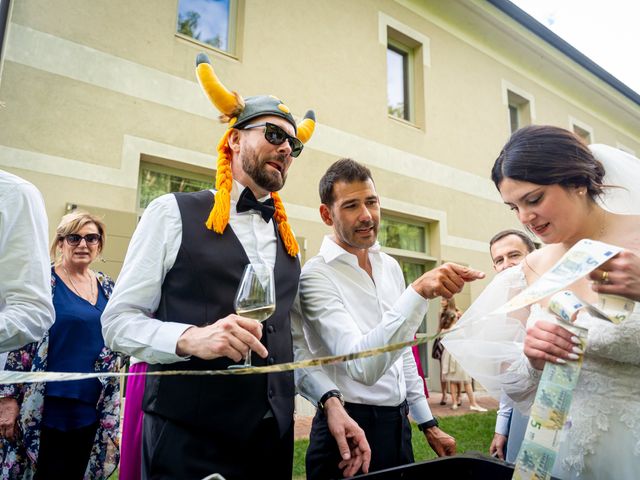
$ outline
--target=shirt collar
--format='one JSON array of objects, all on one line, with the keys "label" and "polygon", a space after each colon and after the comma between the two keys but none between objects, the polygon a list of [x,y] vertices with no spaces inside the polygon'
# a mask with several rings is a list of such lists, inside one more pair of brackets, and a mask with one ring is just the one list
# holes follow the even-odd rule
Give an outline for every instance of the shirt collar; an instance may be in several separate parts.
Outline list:
[{"label": "shirt collar", "polygon": [[[319,255],[323,258],[326,263],[330,263],[338,258],[342,258],[346,261],[355,262],[356,266],[358,263],[355,255],[347,251],[336,243],[333,239],[331,235],[326,235],[324,238],[320,248]],[[376,241],[374,245],[367,250],[370,255],[379,255],[381,251],[380,243]]]},{"label": "shirt collar", "polygon": [[[240,182],[233,178],[233,183],[230,198],[234,205],[235,206],[241,194],[246,187]],[[260,202],[263,202],[270,198],[270,193],[265,196],[256,199]]]}]

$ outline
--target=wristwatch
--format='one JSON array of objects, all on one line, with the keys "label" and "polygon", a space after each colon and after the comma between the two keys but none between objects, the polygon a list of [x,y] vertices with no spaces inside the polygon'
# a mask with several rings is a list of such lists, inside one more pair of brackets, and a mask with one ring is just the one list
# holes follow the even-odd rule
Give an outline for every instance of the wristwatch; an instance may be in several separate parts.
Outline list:
[{"label": "wristwatch", "polygon": [[435,417],[430,420],[417,425],[418,429],[424,432],[425,431],[430,428],[439,426],[437,419]]},{"label": "wristwatch", "polygon": [[335,397],[339,399],[339,400],[343,407],[345,404],[344,398],[339,390],[333,389],[335,390],[330,390],[323,395],[320,399],[318,403],[318,408],[323,412],[325,408],[325,403],[331,398]]}]

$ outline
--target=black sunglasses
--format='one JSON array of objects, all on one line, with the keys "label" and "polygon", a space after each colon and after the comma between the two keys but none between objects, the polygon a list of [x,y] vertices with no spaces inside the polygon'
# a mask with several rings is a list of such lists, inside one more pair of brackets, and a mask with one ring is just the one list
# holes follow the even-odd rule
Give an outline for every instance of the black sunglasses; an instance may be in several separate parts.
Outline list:
[{"label": "black sunglasses", "polygon": [[94,245],[98,244],[101,238],[101,235],[96,233],[91,233],[84,236],[77,234],[70,234],[65,236],[64,238],[70,246],[76,246],[80,244],[83,239],[84,239],[87,245]]},{"label": "black sunglasses", "polygon": [[303,143],[297,138],[290,135],[277,125],[267,122],[247,125],[239,128],[244,130],[261,127],[265,127],[264,137],[271,145],[281,145],[285,140],[288,141],[291,148],[291,157],[298,157],[302,151],[304,147]]}]

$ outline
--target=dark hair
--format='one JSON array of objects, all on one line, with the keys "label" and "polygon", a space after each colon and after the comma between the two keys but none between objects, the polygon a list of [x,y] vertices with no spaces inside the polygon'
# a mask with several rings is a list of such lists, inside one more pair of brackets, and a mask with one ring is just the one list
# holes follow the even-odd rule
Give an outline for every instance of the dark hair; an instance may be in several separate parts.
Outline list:
[{"label": "dark hair", "polygon": [[523,232],[519,230],[512,229],[508,229],[499,232],[493,236],[489,243],[490,250],[494,243],[504,238],[511,235],[515,235],[519,237],[525,245],[528,251],[532,252],[536,249],[535,245],[529,236],[528,236]]},{"label": "dark hair", "polygon": [[520,129],[513,133],[495,161],[491,174],[492,179],[497,189],[504,178],[509,178],[541,185],[551,185],[558,184],[564,187],[585,187],[592,200],[602,193],[602,182],[605,172],[604,168],[578,136],[567,130],[553,126],[540,126],[532,125]]},{"label": "dark hair", "polygon": [[443,309],[440,310],[439,323],[438,331],[450,328],[453,323],[455,323],[459,314],[459,311],[456,306],[455,297],[452,297],[446,300],[443,296],[442,299],[447,302],[447,306]]},{"label": "dark hair", "polygon": [[363,165],[349,158],[343,158],[333,163],[325,173],[321,179],[319,185],[320,202],[330,207],[335,200],[333,189],[335,183],[342,181],[347,183],[360,182],[364,182],[370,179],[373,182],[371,171]]},{"label": "dark hair", "polygon": [[447,309],[440,313],[439,330],[448,329],[458,320],[458,314],[455,309]]},{"label": "dark hair", "polygon": [[[455,297],[452,297],[448,299],[442,297],[442,301],[443,300],[447,302],[447,306],[445,309],[445,310],[449,309],[450,310],[457,310],[456,301],[455,302]],[[442,308],[441,311],[443,311]]]}]

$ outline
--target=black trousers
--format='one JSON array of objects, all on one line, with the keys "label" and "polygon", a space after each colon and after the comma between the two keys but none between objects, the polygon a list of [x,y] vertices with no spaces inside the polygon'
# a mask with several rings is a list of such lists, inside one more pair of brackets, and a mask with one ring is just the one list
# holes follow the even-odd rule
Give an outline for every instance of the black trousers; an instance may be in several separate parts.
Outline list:
[{"label": "black trousers", "polygon": [[[243,445],[223,437],[216,437],[206,431],[191,429],[151,413],[145,413],[143,427],[142,478],[153,480],[199,480],[213,473],[218,473],[224,476],[226,480],[263,478],[288,480],[292,479],[293,455],[293,421],[289,430],[281,437],[274,417],[263,419],[252,434],[248,443]],[[235,428],[244,428],[241,424]]]},{"label": "black trousers", "polygon": [[70,480],[82,480],[87,467],[98,424],[97,422],[89,426],[67,431],[63,431],[42,426],[41,430],[36,473],[34,477],[37,480],[49,480],[53,479]]},{"label": "black trousers", "polygon": [[[406,401],[398,407],[391,407],[346,403],[345,408],[349,414],[365,432],[368,441],[372,452],[372,457],[369,471],[371,472],[406,464],[414,462],[411,440],[411,428],[408,418],[408,407]],[[337,467],[341,459],[336,443],[329,430],[325,416],[319,409],[314,418],[310,435],[310,442],[306,457],[306,471],[308,480],[319,480],[338,479],[342,478],[342,473]]]}]

